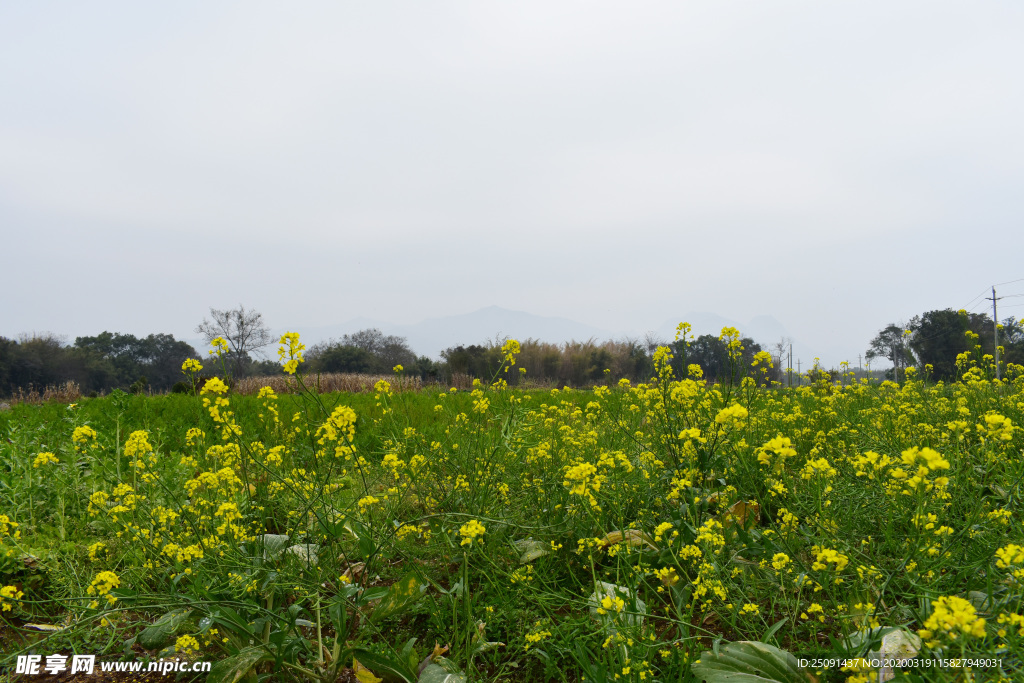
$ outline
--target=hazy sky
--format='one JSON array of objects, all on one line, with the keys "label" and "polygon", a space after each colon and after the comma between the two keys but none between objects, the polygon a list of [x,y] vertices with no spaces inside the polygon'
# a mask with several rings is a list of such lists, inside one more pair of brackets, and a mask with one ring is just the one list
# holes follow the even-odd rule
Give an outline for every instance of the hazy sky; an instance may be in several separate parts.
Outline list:
[{"label": "hazy sky", "polygon": [[[493,305],[638,333],[695,310],[742,320],[770,314],[831,363],[856,354],[884,324],[935,308],[988,305],[977,297],[990,284],[1024,278],[1024,5],[1018,2],[773,2],[253,2],[239,2],[37,2],[0,4],[0,250],[5,292],[0,299],[0,336],[45,330],[74,337],[106,330],[188,336],[210,307],[255,307],[273,327],[301,330],[362,316],[404,324]],[[1001,301],[1005,315],[1024,316],[1023,297]],[[1024,281],[999,291],[1024,294]]]}]

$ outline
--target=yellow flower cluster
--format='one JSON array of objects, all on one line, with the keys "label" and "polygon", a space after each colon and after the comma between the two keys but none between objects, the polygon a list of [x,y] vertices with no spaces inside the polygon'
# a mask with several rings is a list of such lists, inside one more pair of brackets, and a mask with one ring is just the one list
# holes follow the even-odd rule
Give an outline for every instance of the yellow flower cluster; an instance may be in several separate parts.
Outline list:
[{"label": "yellow flower cluster", "polygon": [[[120,586],[120,579],[113,571],[104,571],[97,574],[87,590],[87,594],[91,596],[105,597],[109,605],[113,605],[117,600],[116,596],[111,595],[111,590]],[[94,601],[89,607],[94,608],[99,604]]]},{"label": "yellow flower cluster", "polygon": [[72,434],[72,442],[76,452],[83,453],[90,449],[94,449],[98,447],[96,442],[98,435],[96,431],[91,427],[87,425],[83,425],[75,428]]},{"label": "yellow flower cluster", "polygon": [[318,445],[334,444],[334,456],[338,458],[351,459],[355,453],[355,448],[352,444],[355,438],[355,426],[357,419],[356,413],[349,406],[337,406],[326,420],[317,428],[315,435]]},{"label": "yellow flower cluster", "polygon": [[200,644],[192,635],[183,635],[177,638],[174,646],[175,652],[179,652],[186,655],[192,655],[198,653],[200,649]]},{"label": "yellow flower cluster", "polygon": [[772,567],[777,571],[782,571],[784,570],[791,571],[789,568],[792,563],[791,559],[787,554],[779,552],[773,555],[771,562]]},{"label": "yellow flower cluster", "polygon": [[125,455],[130,459],[130,466],[139,470],[145,469],[146,463],[144,459],[148,460],[151,465],[156,463],[156,459],[153,453],[153,448],[148,439],[149,435],[147,430],[139,430],[131,433],[125,444],[124,451]]},{"label": "yellow flower cluster", "polygon": [[215,355],[219,357],[229,352],[228,342],[222,337],[216,337],[209,342],[213,348],[208,352],[211,355]]},{"label": "yellow flower cluster", "polygon": [[534,626],[534,630],[525,635],[526,644],[524,647],[524,651],[528,651],[531,646],[535,645],[552,636],[552,632],[542,627],[545,625],[543,621],[537,621]]},{"label": "yellow flower cluster", "polygon": [[1011,419],[995,413],[991,413],[984,416],[985,424],[982,426],[985,430],[987,438],[1002,441],[1012,441],[1014,429]]},{"label": "yellow flower cluster", "polygon": [[[816,560],[812,565],[812,569],[818,571],[826,571],[832,569],[837,573],[843,571],[847,566],[849,561],[848,557],[837,551],[819,546],[815,546],[811,549],[816,555]],[[830,565],[834,565],[830,569]]]},{"label": "yellow flower cluster", "polygon": [[483,535],[487,532],[483,524],[474,519],[461,526],[459,533],[462,538],[461,545],[471,545],[475,542],[484,543]]},{"label": "yellow flower cluster", "polygon": [[856,470],[855,474],[859,477],[863,476],[867,476],[869,480],[875,480],[876,476],[881,476],[885,469],[893,461],[888,456],[879,454],[869,450],[852,458],[851,462]]},{"label": "yellow flower cluster", "polygon": [[380,501],[376,496],[369,495],[360,499],[357,504],[359,508],[360,513],[365,515],[369,508],[379,503]]},{"label": "yellow flower cluster", "polygon": [[771,466],[774,472],[779,473],[783,471],[785,460],[793,457],[797,455],[797,451],[793,447],[790,439],[781,435],[780,434],[763,445],[757,452],[757,457],[761,466]]},{"label": "yellow flower cluster", "polygon": [[1010,544],[997,550],[995,555],[997,568],[1011,570],[1012,575],[1018,579],[1024,579],[1024,547],[1016,544]]},{"label": "yellow flower cluster", "polygon": [[59,459],[51,452],[42,452],[36,456],[33,462],[33,468],[38,468],[43,467],[48,464],[55,464],[59,463]]},{"label": "yellow flower cluster", "polygon": [[501,348],[501,352],[506,363],[510,366],[514,366],[516,362],[516,358],[521,351],[520,345],[518,341],[514,339],[510,339],[505,342]]},{"label": "yellow flower cluster", "polygon": [[715,417],[715,422],[724,427],[736,427],[740,425],[744,419],[748,418],[749,412],[743,405],[734,404],[719,411]]},{"label": "yellow flower cluster", "polygon": [[981,638],[985,636],[986,621],[977,615],[975,608],[970,602],[962,598],[954,596],[944,596],[935,600],[932,605],[933,611],[924,624],[925,628],[918,631],[919,635],[926,640],[929,647],[936,647],[944,636],[951,641],[957,641],[961,635]]},{"label": "yellow flower cluster", "polygon": [[833,478],[837,475],[837,471],[829,462],[825,457],[808,460],[801,471],[801,479],[808,480],[818,477],[825,479],[829,479]]},{"label": "yellow flower cluster", "polygon": [[199,360],[192,358],[188,358],[183,363],[181,367],[182,372],[187,373],[197,373],[203,370],[203,367]]},{"label": "yellow flower cluster", "polygon": [[605,594],[600,603],[600,607],[596,607],[596,612],[601,615],[603,615],[611,611],[618,613],[621,613],[625,608],[625,603],[624,599],[617,595],[613,597]]},{"label": "yellow flower cluster", "polygon": [[0,588],[0,611],[11,611],[15,602],[19,601],[23,598],[24,594],[22,591],[18,590],[16,586],[10,585]]},{"label": "yellow flower cluster", "polygon": [[902,462],[908,469],[898,468],[891,470],[890,476],[902,482],[902,494],[911,495],[917,493],[927,493],[935,488],[940,498],[949,481],[945,476],[929,479],[927,475],[950,468],[949,462],[938,452],[928,447],[921,448],[913,447],[902,452],[901,456]]},{"label": "yellow flower cluster", "polygon": [[294,375],[297,370],[299,363],[304,362],[303,351],[306,347],[299,342],[300,334],[293,332],[286,332],[280,339],[278,353],[279,358],[282,362],[284,372]]},{"label": "yellow flower cluster", "polygon": [[569,489],[570,494],[586,497],[593,508],[597,508],[598,504],[593,492],[599,492],[602,484],[606,479],[605,475],[597,475],[597,467],[590,463],[583,462],[567,468],[564,475],[563,486]]},{"label": "yellow flower cluster", "polygon": [[673,528],[673,524],[670,522],[665,522],[660,524],[655,528],[654,533],[654,538],[655,542],[660,542],[665,534]]}]

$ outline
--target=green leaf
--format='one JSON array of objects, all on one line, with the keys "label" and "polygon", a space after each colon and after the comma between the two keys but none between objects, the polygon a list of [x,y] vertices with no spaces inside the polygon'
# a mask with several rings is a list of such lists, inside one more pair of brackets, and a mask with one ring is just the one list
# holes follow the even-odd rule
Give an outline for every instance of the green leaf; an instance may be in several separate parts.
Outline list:
[{"label": "green leaf", "polygon": [[159,618],[139,634],[137,642],[144,648],[150,650],[157,649],[165,646],[187,620],[190,610],[184,609],[169,611]]},{"label": "green leaf", "polygon": [[485,632],[486,626],[484,622],[480,621],[477,624],[476,632],[473,637],[471,643],[471,653],[475,655],[483,653],[499,647],[504,647],[506,643],[494,641],[487,641]]},{"label": "green leaf", "polygon": [[318,565],[318,557],[320,546],[317,544],[308,544],[293,545],[286,550],[286,553],[297,558],[302,565],[307,568]]},{"label": "green leaf", "polygon": [[710,683],[812,683],[816,680],[798,667],[796,657],[789,653],[764,643],[752,641],[739,641],[723,646],[717,654],[707,651],[702,654],[700,660],[693,665],[692,670],[698,679]]},{"label": "green leaf", "polygon": [[762,637],[762,642],[766,642],[776,634],[781,628],[784,625],[788,622],[788,618],[784,617],[775,623]]},{"label": "green leaf", "polygon": [[418,683],[466,683],[467,679],[465,675],[449,660],[443,657],[437,657],[434,661],[426,666],[419,676]]},{"label": "green leaf", "polygon": [[363,648],[352,648],[351,654],[366,667],[389,683],[416,683],[416,676],[403,662]]},{"label": "green leaf", "polygon": [[248,622],[244,619],[233,609],[224,605],[218,605],[210,615],[214,620],[218,624],[225,627],[230,632],[250,637],[252,637],[253,633]]},{"label": "green leaf", "polygon": [[262,647],[247,647],[236,654],[218,662],[214,665],[206,678],[206,683],[236,683],[249,675],[252,670],[261,662],[270,658]]},{"label": "green leaf", "polygon": [[529,539],[515,541],[513,545],[521,554],[519,561],[522,565],[533,561],[543,556],[550,554],[550,546],[540,541]]},{"label": "green leaf", "polygon": [[375,623],[404,611],[420,600],[426,592],[428,583],[415,574],[409,574],[392,585],[370,616],[369,621]]},{"label": "green leaf", "polygon": [[284,550],[289,540],[289,535],[273,534],[264,534],[261,538],[263,543],[264,555],[264,559],[274,560],[278,558]]}]

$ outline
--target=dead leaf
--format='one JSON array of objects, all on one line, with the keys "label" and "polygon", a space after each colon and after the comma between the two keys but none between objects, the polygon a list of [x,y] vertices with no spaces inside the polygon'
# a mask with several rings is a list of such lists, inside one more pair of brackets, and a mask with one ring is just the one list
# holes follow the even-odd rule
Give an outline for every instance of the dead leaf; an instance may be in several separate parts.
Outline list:
[{"label": "dead leaf", "polygon": [[646,533],[636,529],[628,529],[624,531],[614,531],[610,532],[602,539],[605,545],[614,545],[620,543],[624,543],[630,548],[634,548],[641,547],[645,545],[651,549],[657,549],[652,540]]},{"label": "dead leaf", "polygon": [[361,683],[383,683],[383,679],[376,677],[370,670],[365,667],[357,660],[353,658],[353,670],[357,680]]},{"label": "dead leaf", "polygon": [[449,645],[447,645],[442,648],[436,641],[433,651],[424,658],[420,663],[418,669],[418,673],[422,674],[426,667],[433,662],[436,658],[441,657],[449,651]]},{"label": "dead leaf", "polygon": [[721,522],[726,529],[736,524],[745,529],[748,525],[748,520],[751,525],[756,524],[760,517],[760,507],[756,502],[750,501],[737,501],[724,512],[721,516]]},{"label": "dead leaf", "polygon": [[366,565],[362,562],[350,564],[343,574],[346,577],[354,584],[362,584],[365,578]]}]

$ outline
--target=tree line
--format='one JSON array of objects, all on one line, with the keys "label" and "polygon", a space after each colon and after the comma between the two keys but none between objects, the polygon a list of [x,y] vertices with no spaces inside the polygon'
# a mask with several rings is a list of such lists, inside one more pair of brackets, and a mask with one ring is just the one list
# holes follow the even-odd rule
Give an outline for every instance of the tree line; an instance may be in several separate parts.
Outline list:
[{"label": "tree line", "polygon": [[[956,358],[965,352],[981,362],[987,354],[994,363],[996,330],[991,317],[986,314],[943,309],[930,311],[915,316],[905,323],[892,322],[881,330],[872,340],[866,354],[868,359],[886,359],[894,365],[888,376],[898,379],[903,376],[907,368],[913,366],[922,371],[929,367],[928,373],[934,379],[946,381],[955,380],[959,375]],[[1004,367],[1010,363],[1024,365],[1024,325],[1011,316],[1001,322],[999,331],[1000,365]]]},{"label": "tree line", "polygon": [[[187,358],[202,358],[191,345],[168,334],[153,334],[143,337],[106,331],[98,335],[77,337],[72,345],[53,335],[39,335],[16,340],[0,337],[0,397],[31,387],[40,388],[73,380],[86,393],[117,389],[160,392],[186,389],[180,367]],[[767,373],[751,368],[754,356],[765,349],[751,338],[739,338],[740,356],[730,355],[726,338],[703,334],[687,341],[668,342],[654,338],[555,344],[532,339],[522,340],[515,370],[501,375],[511,386],[524,382],[579,387],[626,379],[644,382],[654,374],[654,353],[659,346],[668,346],[672,353],[671,364],[676,377],[688,376],[690,365],[699,365],[705,380],[736,383],[746,376],[755,376],[760,380],[782,381],[784,342],[770,348],[773,366]],[[503,360],[501,341],[448,347],[437,360],[415,354],[403,337],[385,334],[379,329],[367,329],[313,345],[305,354],[307,373],[389,374],[402,365],[402,372],[429,382],[450,383],[456,375],[489,380],[498,376]],[[866,358],[890,360],[894,367],[889,376],[899,378],[911,364],[929,372],[932,378],[947,381],[958,377],[957,356],[964,353],[994,354],[995,331],[990,316],[943,308],[918,315],[903,323],[890,323],[872,339]],[[223,375],[237,378],[281,373],[280,364],[260,356],[262,349],[275,342],[259,313],[241,307],[224,311],[214,309],[195,330],[208,342],[220,336],[229,347],[216,364],[206,358],[204,376]],[[1011,317],[1002,322],[999,333],[1002,363],[1024,364],[1024,325]]]},{"label": "tree line", "polygon": [[98,335],[75,338],[74,344],[69,345],[56,335],[39,335],[16,340],[0,337],[0,395],[13,395],[20,389],[39,388],[71,381],[76,382],[83,392],[99,392],[117,388],[139,391],[146,389],[166,392],[182,379],[181,366],[186,358],[197,357],[195,349],[187,342],[176,340],[171,334],[153,334],[143,337],[106,331]]},{"label": "tree line", "polygon": [[[420,377],[423,381],[450,384],[457,375],[489,381],[499,376],[513,386],[523,383],[579,387],[626,379],[634,382],[647,381],[655,372],[653,356],[657,346],[668,345],[673,351],[672,365],[677,377],[687,376],[689,364],[700,365],[706,380],[728,379],[726,373],[739,372],[732,380],[748,373],[752,358],[762,347],[749,338],[742,339],[742,358],[731,364],[725,341],[706,334],[685,345],[679,341],[669,343],[652,338],[600,342],[591,341],[556,344],[530,339],[521,342],[515,369],[501,374],[503,355],[500,342],[454,346],[442,351],[440,360],[416,355],[402,336],[386,335],[379,329],[367,329],[317,344],[306,351],[303,370],[308,373],[391,374],[399,365],[403,374]],[[248,330],[240,336],[229,326],[199,327],[208,341],[218,336],[226,340],[229,350],[216,360],[201,357],[191,345],[168,334],[152,334],[146,337],[107,332],[91,337],[78,337],[70,346],[51,334],[13,340],[0,337],[0,395],[14,395],[19,389],[38,388],[74,380],[84,393],[105,392],[116,388],[132,391],[186,391],[189,387],[180,370],[186,358],[198,358],[206,366],[202,374],[238,378],[282,373],[280,363],[258,358],[261,348],[268,346],[269,335]]]}]

